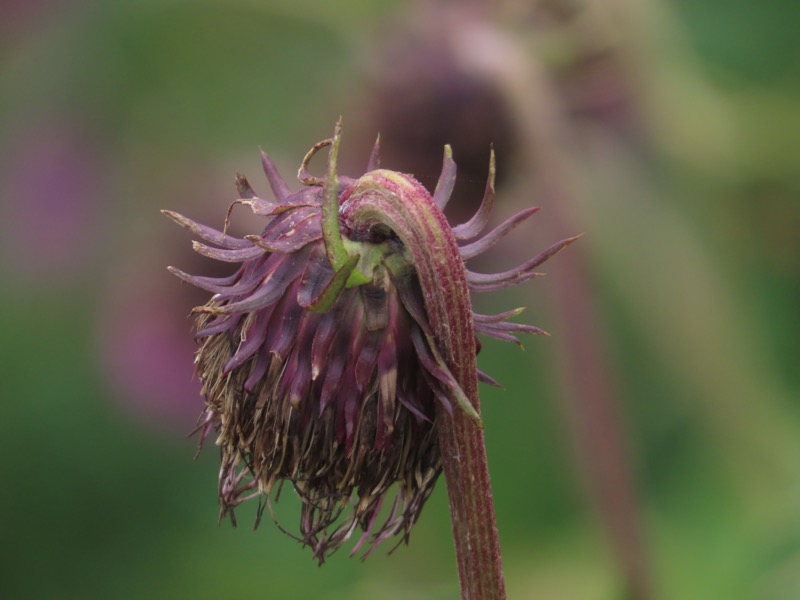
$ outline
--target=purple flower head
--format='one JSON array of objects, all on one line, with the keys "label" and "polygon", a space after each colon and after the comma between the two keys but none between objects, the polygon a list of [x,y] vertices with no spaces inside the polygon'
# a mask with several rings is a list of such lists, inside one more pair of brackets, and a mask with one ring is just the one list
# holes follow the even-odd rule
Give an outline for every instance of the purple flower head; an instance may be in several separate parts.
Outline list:
[{"label": "purple flower head", "polygon": [[[535,268],[575,238],[559,242],[518,268],[494,275],[470,272],[463,263],[490,247],[537,210],[524,210],[482,237],[494,202],[494,156],[482,206],[469,222],[450,228],[442,212],[454,185],[456,167],[446,146],[443,170],[433,196],[409,175],[380,169],[377,142],[366,174],[355,180],[335,173],[341,132],[338,124],[333,138],[316,144],[303,160],[299,174],[303,189],[292,194],[266,155],[261,156],[274,199],[258,197],[244,177],[236,176],[240,200],[267,223],[261,234],[236,238],[168,211],[164,213],[201,239],[193,248],[203,256],[240,265],[228,278],[192,276],[170,267],[179,278],[214,294],[207,304],[195,309],[199,348],[195,360],[207,406],[198,426],[202,442],[213,431],[223,454],[218,488],[222,518],[248,498],[259,499],[258,520],[270,503],[270,494],[288,480],[302,502],[299,538],[321,562],[360,529],[352,555],[369,542],[370,550],[393,535],[405,542],[442,469],[437,421],[460,410],[480,424],[479,413],[451,368],[455,361],[475,361],[478,347],[475,333],[517,343],[516,333],[540,334],[536,327],[506,321],[522,308],[495,315],[472,314],[469,293],[495,291],[537,276]],[[326,178],[316,179],[307,172],[310,159],[323,147],[330,147]],[[490,377],[474,370],[481,381],[496,384]],[[381,510],[386,497],[392,504]],[[460,332],[453,344],[452,331]]]}]

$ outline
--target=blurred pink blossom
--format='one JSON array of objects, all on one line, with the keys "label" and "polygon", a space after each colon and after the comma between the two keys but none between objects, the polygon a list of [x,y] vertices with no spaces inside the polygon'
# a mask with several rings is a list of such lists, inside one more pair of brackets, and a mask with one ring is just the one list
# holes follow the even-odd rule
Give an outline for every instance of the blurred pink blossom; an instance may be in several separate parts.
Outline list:
[{"label": "blurred pink blossom", "polygon": [[[192,356],[195,348],[191,335],[187,335],[190,321],[180,318],[187,315],[191,304],[183,288],[171,294],[166,291],[165,281],[175,287],[168,274],[157,267],[146,268],[150,261],[137,262],[121,269],[112,285],[98,324],[98,357],[116,401],[127,411],[150,426],[174,428],[189,433],[202,406],[199,382],[193,375]],[[191,293],[186,285],[185,291]]]},{"label": "blurred pink blossom", "polygon": [[0,209],[0,221],[2,229],[0,258],[14,275],[27,280],[51,283],[65,283],[86,268],[93,244],[97,241],[99,215],[104,209],[102,203],[103,175],[98,144],[77,126],[60,122],[52,123],[42,122],[13,134],[4,152],[1,183],[4,201]]}]

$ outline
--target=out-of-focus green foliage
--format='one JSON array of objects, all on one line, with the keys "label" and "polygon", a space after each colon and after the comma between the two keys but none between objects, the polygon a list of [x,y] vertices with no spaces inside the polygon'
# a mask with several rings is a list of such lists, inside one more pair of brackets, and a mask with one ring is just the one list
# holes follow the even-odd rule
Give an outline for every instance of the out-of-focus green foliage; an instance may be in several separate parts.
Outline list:
[{"label": "out-of-focus green foliage", "polygon": [[[166,207],[219,224],[233,195],[232,174],[241,170],[263,192],[257,148],[260,144],[276,159],[288,181],[308,146],[329,135],[338,114],[349,124],[363,119],[361,62],[381,38],[382,23],[400,18],[386,2],[112,2],[8,2],[0,11],[0,441],[0,598],[193,598],[442,599],[459,597],[443,480],[406,547],[359,562],[341,555],[320,569],[307,553],[268,522],[251,533],[253,507],[242,509],[238,529],[216,522],[216,455],[212,445],[193,463],[194,441],[185,439],[202,404],[192,385],[188,309],[199,300],[164,271],[167,264],[189,267],[188,237],[157,213]],[[800,43],[795,2],[680,1],[635,7],[614,3],[636,35],[618,41],[631,69],[648,143],[640,154],[610,146],[576,157],[579,222],[592,257],[590,275],[628,426],[658,598],[685,600],[791,600],[800,594],[800,165]],[[620,581],[575,466],[551,339],[527,340],[525,352],[488,341],[480,354],[480,366],[508,388],[482,391],[487,444],[511,598],[606,600],[619,597]],[[546,279],[495,300],[497,309],[529,304],[525,319],[558,334],[559,327],[546,305]],[[277,510],[290,530],[296,517],[288,489]],[[537,248],[554,241],[541,224],[533,225]]]}]

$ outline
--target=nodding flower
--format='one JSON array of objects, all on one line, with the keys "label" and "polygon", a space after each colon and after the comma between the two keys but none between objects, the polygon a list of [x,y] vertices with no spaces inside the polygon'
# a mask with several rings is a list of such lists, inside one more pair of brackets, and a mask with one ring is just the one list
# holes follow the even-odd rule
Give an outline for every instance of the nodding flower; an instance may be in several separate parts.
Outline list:
[{"label": "nodding flower", "polygon": [[[446,145],[442,172],[432,195],[410,175],[381,169],[377,141],[365,174],[356,180],[336,174],[342,126],[338,123],[333,138],[315,144],[303,160],[298,175],[302,188],[293,194],[263,151],[263,165],[272,197],[259,197],[244,176],[237,175],[238,201],[266,222],[261,234],[236,237],[167,210],[163,213],[201,239],[192,244],[199,254],[239,266],[228,278],[193,276],[169,267],[178,278],[213,294],[207,304],[195,308],[198,349],[195,362],[206,404],[198,426],[201,444],[213,432],[222,455],[219,482],[220,517],[234,517],[234,508],[251,497],[258,501],[257,524],[284,482],[290,482],[302,505],[298,540],[310,547],[320,563],[358,532],[351,556],[365,547],[367,556],[379,543],[394,537],[405,543],[443,468],[437,422],[460,410],[480,425],[480,414],[451,367],[459,361],[476,362],[478,334],[517,343],[516,334],[542,334],[537,327],[507,321],[521,312],[520,308],[491,316],[473,313],[469,294],[500,290],[537,276],[536,267],[576,238],[560,241],[517,268],[492,275],[468,271],[464,262],[482,253],[538,210],[533,208],[522,211],[482,236],[494,204],[494,153],[482,205],[469,221],[451,228],[442,212],[453,188],[457,168]],[[314,178],[307,169],[311,158],[324,147],[329,147],[326,177]],[[476,379],[496,386],[494,379],[472,368]]]}]

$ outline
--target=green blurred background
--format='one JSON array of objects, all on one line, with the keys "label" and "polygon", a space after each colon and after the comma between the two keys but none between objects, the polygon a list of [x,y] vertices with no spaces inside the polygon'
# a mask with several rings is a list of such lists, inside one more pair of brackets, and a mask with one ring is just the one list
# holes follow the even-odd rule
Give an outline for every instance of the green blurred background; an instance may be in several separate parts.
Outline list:
[{"label": "green blurred background", "polygon": [[[257,146],[270,152],[289,182],[304,152],[344,116],[346,159],[354,176],[366,161],[371,137],[380,129],[389,167],[413,169],[426,186],[436,183],[442,143],[452,143],[464,176],[458,202],[479,201],[489,140],[496,142],[501,180],[497,220],[534,203],[545,210],[493,254],[483,270],[505,268],[568,234],[586,232],[580,243],[547,265],[548,277],[476,303],[484,311],[528,305],[524,318],[554,335],[525,341],[526,351],[487,340],[478,360],[507,390],[482,390],[488,450],[510,598],[607,600],[631,597],[671,600],[800,599],[800,48],[798,3],[703,0],[639,3],[622,0],[473,3],[440,7],[435,3],[138,0],[7,0],[0,4],[0,548],[0,598],[90,598],[448,599],[459,597],[444,483],[440,483],[406,547],[361,562],[341,554],[319,569],[306,551],[267,522],[252,533],[252,507],[241,510],[238,530],[216,520],[217,452],[210,446],[194,463],[195,441],[186,438],[202,405],[193,375],[189,308],[204,300],[166,273],[166,264],[204,273],[214,266],[190,256],[189,237],[157,212],[166,207],[217,226],[234,195],[233,174],[240,170],[264,194]],[[296,507],[287,492],[279,510],[291,530]]]}]

